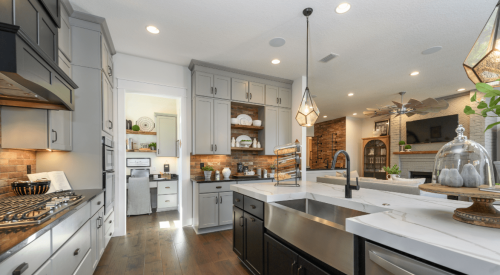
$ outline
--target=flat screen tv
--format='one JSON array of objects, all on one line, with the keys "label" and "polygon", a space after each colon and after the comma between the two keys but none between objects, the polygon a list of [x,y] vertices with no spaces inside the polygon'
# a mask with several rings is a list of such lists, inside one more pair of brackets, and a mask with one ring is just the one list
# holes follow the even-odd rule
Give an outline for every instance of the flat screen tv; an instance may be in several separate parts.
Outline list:
[{"label": "flat screen tv", "polygon": [[458,114],[452,115],[427,119],[406,122],[406,143],[409,144],[427,143],[444,142],[448,142],[454,139],[457,135],[455,131],[458,125]]}]

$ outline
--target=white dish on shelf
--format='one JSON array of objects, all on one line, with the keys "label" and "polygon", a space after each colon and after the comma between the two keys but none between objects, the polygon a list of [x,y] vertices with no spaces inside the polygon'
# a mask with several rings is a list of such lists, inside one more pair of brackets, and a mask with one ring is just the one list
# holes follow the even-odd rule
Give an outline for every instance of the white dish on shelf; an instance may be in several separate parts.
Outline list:
[{"label": "white dish on shelf", "polygon": [[254,120],[253,122],[253,126],[258,126],[259,128],[262,124],[262,121],[260,120]]},{"label": "white dish on shelf", "polygon": [[[242,135],[236,138],[236,142],[240,144],[240,147],[244,147],[248,148],[252,143],[251,140],[253,139],[246,135]],[[250,142],[248,142],[248,144],[244,142],[242,143],[241,141],[243,140],[250,140]]]},{"label": "white dish on shelf", "polygon": [[237,116],[237,120],[238,118],[240,123],[242,125],[252,125],[252,121],[253,121],[251,117],[249,115],[243,114],[241,114]]},{"label": "white dish on shelf", "polygon": [[231,124],[235,125],[239,125],[240,124],[240,120],[237,118],[231,118]]}]

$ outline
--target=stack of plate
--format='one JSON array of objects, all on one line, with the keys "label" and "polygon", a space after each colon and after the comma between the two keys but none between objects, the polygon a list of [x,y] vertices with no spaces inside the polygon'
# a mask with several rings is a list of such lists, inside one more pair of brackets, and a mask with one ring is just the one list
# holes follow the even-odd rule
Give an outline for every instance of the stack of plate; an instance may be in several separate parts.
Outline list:
[{"label": "stack of plate", "polygon": [[240,125],[246,125],[248,126],[252,125],[252,119],[249,115],[243,114],[241,114],[237,116],[237,118],[239,121]]}]

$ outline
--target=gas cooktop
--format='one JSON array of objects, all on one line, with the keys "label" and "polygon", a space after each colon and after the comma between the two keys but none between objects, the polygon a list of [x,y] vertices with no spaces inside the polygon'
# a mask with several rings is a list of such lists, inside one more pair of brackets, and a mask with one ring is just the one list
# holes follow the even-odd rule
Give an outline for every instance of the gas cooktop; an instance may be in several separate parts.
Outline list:
[{"label": "gas cooktop", "polygon": [[85,197],[81,195],[77,195],[71,191],[64,191],[45,194],[8,197],[0,200],[0,228],[8,227],[32,225],[43,223],[55,215],[65,210],[69,207],[81,201]]}]

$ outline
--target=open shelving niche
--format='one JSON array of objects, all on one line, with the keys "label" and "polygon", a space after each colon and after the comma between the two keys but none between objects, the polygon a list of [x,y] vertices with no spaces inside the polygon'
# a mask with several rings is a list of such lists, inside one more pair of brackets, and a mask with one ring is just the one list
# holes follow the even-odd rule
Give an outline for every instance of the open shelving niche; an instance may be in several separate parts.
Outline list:
[{"label": "open shelving niche", "polygon": [[[145,141],[144,143],[156,142],[156,137],[157,133],[155,132],[136,131],[130,130],[126,130],[127,139],[129,135],[134,135],[145,136],[142,138],[138,138],[139,140],[140,141],[143,139],[148,139],[148,141],[147,142]],[[135,152],[148,153],[156,153],[156,150],[144,150],[135,149],[131,150],[126,150],[127,153]],[[149,136],[152,138],[147,138],[147,136]],[[140,145],[141,142],[139,142]]]},{"label": "open shelving niche", "polygon": [[[253,131],[257,131],[264,130],[263,126],[243,125],[241,125],[231,124],[231,129],[239,129]],[[233,151],[254,151],[255,153],[260,151],[264,151],[264,147],[260,148],[256,148],[248,147],[250,148],[242,147],[231,147],[232,152]],[[261,106],[250,104],[243,103],[231,102],[231,106],[236,105],[251,107],[255,107],[259,108],[259,119],[261,119],[260,114],[263,108],[263,106]],[[258,141],[262,144],[263,142],[260,138],[260,133],[259,136]]]}]

